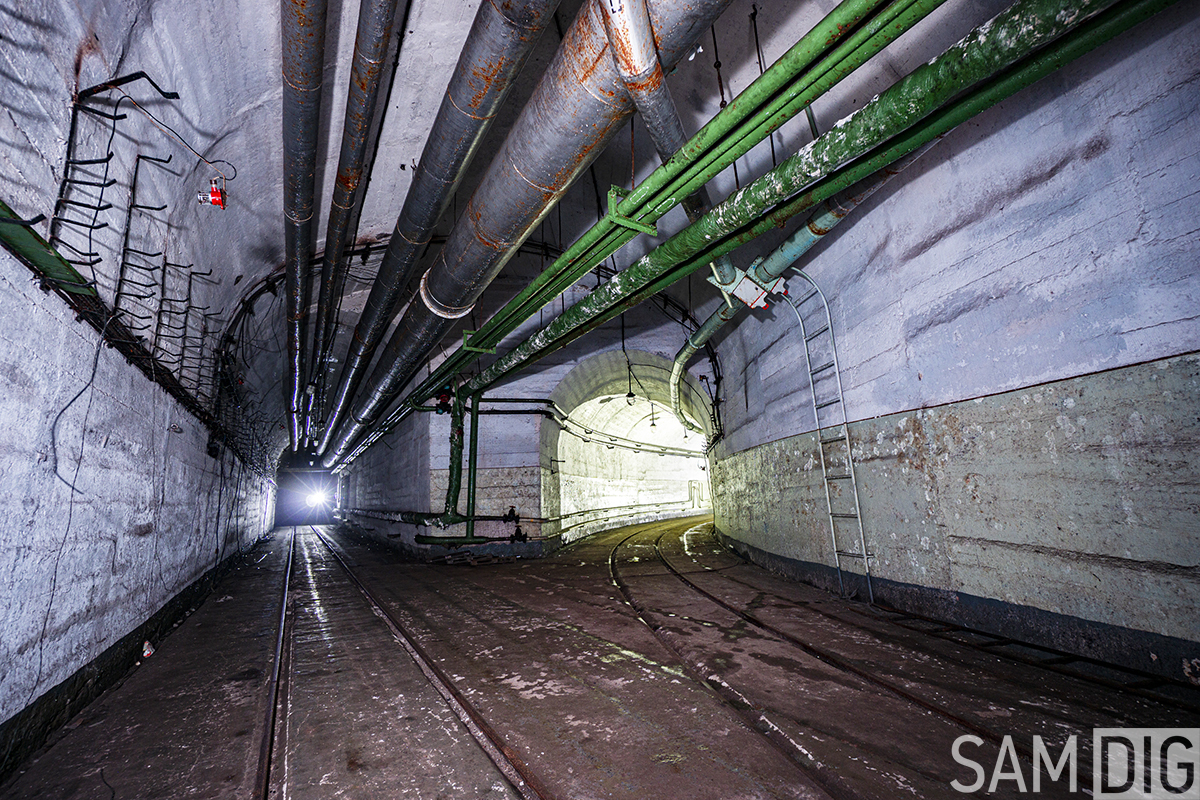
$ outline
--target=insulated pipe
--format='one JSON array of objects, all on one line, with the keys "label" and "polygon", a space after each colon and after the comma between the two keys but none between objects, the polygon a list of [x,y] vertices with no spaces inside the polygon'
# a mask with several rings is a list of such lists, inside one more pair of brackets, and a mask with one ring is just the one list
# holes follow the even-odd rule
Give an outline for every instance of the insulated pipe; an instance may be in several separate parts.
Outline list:
[{"label": "insulated pipe", "polygon": [[[785,271],[843,220],[850,212],[911,164],[938,141],[939,137],[919,149],[881,170],[863,182],[827,200],[792,234],[772,252],[752,265],[747,274],[760,286],[772,286]],[[695,425],[682,413],[680,391],[683,373],[689,360],[725,323],[734,319],[744,306],[724,303],[687,340],[675,357],[670,378],[670,395],[672,410],[683,425],[694,432],[704,433],[703,429]]]},{"label": "insulated pipe", "polygon": [[670,398],[672,409],[676,417],[687,429],[700,434],[706,434],[703,428],[693,423],[682,413],[680,390],[683,374],[687,363],[691,358],[725,323],[734,319],[741,310],[740,306],[722,302],[721,306],[690,336],[686,340],[684,345],[676,355],[672,367],[670,379]]},{"label": "insulated pipe", "polygon": [[309,264],[311,255],[318,126],[321,96],[327,0],[283,0],[281,15],[282,61],[282,119],[284,175],[285,265],[288,364],[286,369],[285,388],[291,449],[295,452],[301,439],[301,418],[305,377],[305,327],[310,287]]},{"label": "insulated pipe", "polygon": [[324,452],[358,387],[376,349],[393,318],[398,303],[413,276],[414,264],[432,236],[433,229],[451,200],[469,162],[542,31],[552,18],[559,0],[526,0],[521,4],[484,0],[478,11],[430,133],[374,283],[352,337],[318,450]]},{"label": "insulated pipe", "polygon": [[[726,253],[875,172],[1175,2],[1169,0],[1020,0],[933,60],[920,67],[773,170],[724,201],[698,221],[677,234],[589,294],[462,386],[459,391],[477,392],[579,337],[704,265],[710,255]],[[861,154],[865,157],[838,169]]]},{"label": "insulated pipe", "polygon": [[[588,0],[564,37],[562,44],[430,270],[421,279],[418,302],[413,302],[384,350],[363,397],[355,404],[350,418],[343,423],[324,459],[325,466],[337,464],[386,408],[455,321],[471,311],[477,298],[574,180],[597,156],[633,109],[610,56],[599,0]],[[659,0],[654,7],[662,65],[672,67],[732,0]]]},{"label": "insulated pipe", "polygon": [[316,414],[322,413],[326,385],[325,366],[333,342],[336,323],[336,308],[342,293],[346,272],[344,253],[351,214],[359,198],[358,188],[362,177],[371,125],[375,115],[384,60],[388,50],[399,0],[361,0],[339,161],[327,227],[313,343],[314,373],[312,377],[318,388],[312,407]]},{"label": "insulated pipe", "polygon": [[[683,147],[687,140],[676,106],[668,89],[655,45],[655,40],[646,0],[599,0],[614,61],[624,86],[649,133],[660,158],[664,163]],[[702,187],[683,200],[682,204],[690,222],[695,222],[711,205],[706,188]],[[726,256],[714,261],[713,269],[718,281],[724,286],[731,287],[736,277],[736,272],[730,259]]]}]

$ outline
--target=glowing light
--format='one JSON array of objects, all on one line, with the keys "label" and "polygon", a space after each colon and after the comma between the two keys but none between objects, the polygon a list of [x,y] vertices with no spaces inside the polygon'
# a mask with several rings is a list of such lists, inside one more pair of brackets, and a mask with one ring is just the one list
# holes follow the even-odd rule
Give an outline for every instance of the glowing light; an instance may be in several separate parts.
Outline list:
[{"label": "glowing light", "polygon": [[314,508],[318,506],[325,505],[327,502],[327,497],[325,493],[321,491],[317,491],[308,495],[306,499],[307,505]]}]

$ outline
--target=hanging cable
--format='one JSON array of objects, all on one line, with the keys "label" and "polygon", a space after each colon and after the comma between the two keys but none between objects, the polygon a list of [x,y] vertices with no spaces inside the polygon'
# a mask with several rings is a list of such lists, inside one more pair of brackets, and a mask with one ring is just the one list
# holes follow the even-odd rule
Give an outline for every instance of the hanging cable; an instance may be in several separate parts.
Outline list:
[{"label": "hanging cable", "polygon": [[[727,101],[725,95],[725,88],[721,71],[722,63],[719,56],[715,26],[714,24],[710,29],[713,46],[714,60],[714,69],[716,74],[720,98],[719,108],[724,109],[727,105]],[[736,160],[734,160],[732,164],[735,180],[735,188],[740,190],[740,180]]]},{"label": "hanging cable", "polygon": [[[127,99],[135,108],[147,117],[159,128],[177,141],[184,147],[191,152],[200,160],[212,167],[221,177],[225,181],[231,181],[237,178],[237,169],[232,163],[222,159],[210,160],[202,155],[173,128],[157,117],[122,90],[116,89],[123,99]],[[228,176],[216,164],[226,164],[234,174]]]},{"label": "hanging cable", "polygon": [[[751,22],[758,65],[760,72],[760,77],[765,71],[765,63],[761,46],[757,22],[758,10],[756,4],[752,4],[752,10],[749,16]],[[772,164],[773,168],[777,165],[777,161],[773,135],[767,137],[770,147]]]}]

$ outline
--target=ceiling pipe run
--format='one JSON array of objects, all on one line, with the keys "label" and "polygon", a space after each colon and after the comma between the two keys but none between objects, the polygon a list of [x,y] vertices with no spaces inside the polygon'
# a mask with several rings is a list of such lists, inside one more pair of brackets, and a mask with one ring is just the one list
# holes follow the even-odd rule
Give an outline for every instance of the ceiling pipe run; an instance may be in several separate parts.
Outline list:
[{"label": "ceiling pipe run", "polygon": [[399,4],[398,0],[363,0],[360,6],[357,31],[338,168],[328,220],[313,342],[313,372],[311,380],[315,387],[306,416],[306,430],[312,425],[312,415],[322,413],[326,385],[325,372],[336,329],[336,309],[342,294],[346,273],[345,245],[352,213],[359,199],[359,187],[363,174],[367,148],[378,99],[384,60],[388,51]]},{"label": "ceiling pipe run", "polygon": [[453,353],[427,376],[384,422],[375,426],[348,458],[356,457],[388,430],[392,429],[420,402],[429,397],[473,363],[486,348],[493,347],[583,275],[638,234],[615,219],[620,218],[652,224],[678,203],[676,198],[689,196],[789,119],[937,8],[943,0],[901,0],[881,9],[886,0],[844,0],[700,130],[680,151],[657,168],[606,216],[597,222],[478,330]]},{"label": "ceiling pipe run", "polygon": [[[601,7],[614,61],[623,84],[649,133],[660,159],[665,162],[681,149],[687,140],[677,109],[667,86],[655,44],[655,39],[646,0],[600,0]],[[689,222],[694,222],[712,205],[707,190],[702,187],[682,201]],[[712,269],[721,287],[731,288],[737,277],[734,267],[727,255],[713,261]]]},{"label": "ceiling pipe run", "polygon": [[459,387],[459,393],[476,393],[570,342],[705,265],[715,255],[724,254],[871,175],[1168,6],[1177,0],[1020,0],[973,31],[941,55],[906,76],[770,172],[750,184],[561,313],[558,317]]},{"label": "ceiling pipe run", "polygon": [[478,146],[544,28],[551,20],[560,0],[528,0],[517,5],[486,0],[480,6],[433,125],[379,270],[353,335],[317,452],[325,451],[395,313],[398,304],[412,278],[416,260],[430,241],[434,227],[452,198]]},{"label": "ceiling pipe run", "polygon": [[[580,11],[555,56],[432,267],[421,277],[419,301],[411,304],[380,358],[364,395],[355,404],[350,418],[342,424],[323,460],[327,467],[337,463],[383,412],[456,320],[470,313],[477,299],[549,210],[615,134],[633,108],[611,57],[599,0],[590,0]],[[659,0],[654,7],[659,53],[664,67],[672,67],[713,23],[731,0]]]},{"label": "ceiling pipe run", "polygon": [[283,92],[282,99],[284,180],[285,266],[288,362],[284,383],[291,450],[295,451],[301,439],[301,416],[304,405],[305,369],[305,330],[310,284],[309,268],[311,255],[318,126],[321,96],[327,0],[283,0],[281,18]]},{"label": "ceiling pipe run", "polygon": [[[876,173],[865,181],[827,200],[791,235],[768,255],[755,261],[748,270],[751,279],[762,288],[774,287],[785,271],[813,246],[831,232],[848,214],[916,160],[943,137],[938,138]],[[694,432],[704,434],[705,430],[692,422],[682,411],[680,390],[686,365],[695,353],[721,328],[747,306],[739,302],[734,304],[724,303],[689,337],[674,359],[669,383],[671,407],[675,415],[686,428]]]}]

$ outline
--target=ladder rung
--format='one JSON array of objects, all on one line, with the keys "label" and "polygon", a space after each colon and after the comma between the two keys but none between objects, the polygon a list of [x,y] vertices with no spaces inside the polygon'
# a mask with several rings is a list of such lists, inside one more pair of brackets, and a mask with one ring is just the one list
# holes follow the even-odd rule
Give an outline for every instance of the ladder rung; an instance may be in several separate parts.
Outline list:
[{"label": "ladder rung", "polygon": [[[854,552],[846,551],[837,551],[837,555],[844,557],[857,558],[861,559],[865,557],[862,554]],[[875,558],[874,554],[867,554],[866,558],[871,559]]]},{"label": "ladder rung", "polygon": [[830,400],[822,402],[823,403],[816,404],[815,408],[818,410],[841,402],[841,398],[835,398]]},{"label": "ladder rung", "polygon": [[857,519],[859,515],[855,513],[851,513],[831,512],[830,516],[834,518],[838,518]]},{"label": "ladder rung", "polygon": [[807,342],[811,341],[825,332],[829,330],[829,324],[825,324],[820,328],[816,331],[810,334],[805,337],[805,341]]},{"label": "ladder rung", "polygon": [[1036,663],[1041,666],[1049,666],[1066,664],[1078,660],[1077,656],[1064,655],[1036,661]]},{"label": "ladder rung", "polygon": [[821,439],[820,442],[823,445],[837,442],[846,440],[846,435],[847,434],[843,433],[836,436],[829,438]]},{"label": "ladder rung", "polygon": [[802,304],[817,294],[817,289],[813,288],[806,294],[803,297],[796,301],[796,305]]},{"label": "ladder rung", "polygon": [[814,369],[810,371],[810,375],[815,376],[820,373],[834,366],[834,362],[831,360]]},{"label": "ladder rung", "polygon": [[841,474],[837,475],[826,475],[826,481],[842,480],[846,480],[851,479],[852,476],[848,474]]}]

